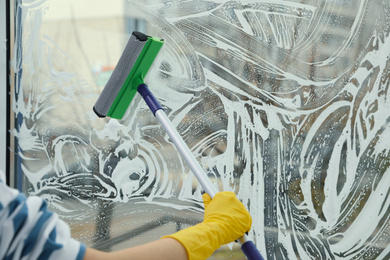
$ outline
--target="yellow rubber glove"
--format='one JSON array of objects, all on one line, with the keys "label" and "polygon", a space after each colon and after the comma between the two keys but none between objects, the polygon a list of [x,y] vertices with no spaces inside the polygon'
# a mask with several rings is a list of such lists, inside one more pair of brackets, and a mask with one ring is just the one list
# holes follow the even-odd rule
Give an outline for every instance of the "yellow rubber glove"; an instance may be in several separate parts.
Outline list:
[{"label": "yellow rubber glove", "polygon": [[212,200],[208,194],[203,194],[203,199],[205,207],[204,217],[204,221],[196,225],[177,232],[171,235],[165,236],[162,238],[173,238],[180,242],[185,248],[187,252],[189,260],[201,260],[206,259],[213,254],[214,251],[223,245],[234,241],[243,235],[250,229],[252,222],[251,216],[242,203],[237,198],[233,192],[218,192]]}]

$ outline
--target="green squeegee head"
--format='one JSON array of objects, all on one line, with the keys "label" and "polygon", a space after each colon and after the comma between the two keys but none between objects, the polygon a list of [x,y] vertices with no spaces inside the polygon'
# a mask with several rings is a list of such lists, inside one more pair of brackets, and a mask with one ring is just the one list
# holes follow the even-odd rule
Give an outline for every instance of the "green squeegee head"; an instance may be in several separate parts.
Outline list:
[{"label": "green squeegee head", "polygon": [[95,113],[100,117],[108,116],[117,119],[122,119],[137,91],[137,87],[144,82],[145,77],[161,48],[165,40],[156,37],[148,36],[139,32],[133,32],[126,46],[124,51],[106,85],[94,106]]}]

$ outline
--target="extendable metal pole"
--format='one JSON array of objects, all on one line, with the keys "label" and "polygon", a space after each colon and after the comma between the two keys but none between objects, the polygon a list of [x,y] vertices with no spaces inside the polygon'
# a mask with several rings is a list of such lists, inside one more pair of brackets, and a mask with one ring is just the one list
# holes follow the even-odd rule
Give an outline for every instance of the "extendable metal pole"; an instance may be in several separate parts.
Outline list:
[{"label": "extendable metal pole", "polygon": [[193,154],[185,143],[163,110],[157,110],[155,114],[156,117],[164,128],[171,139],[171,140],[175,145],[179,152],[187,163],[193,173],[207,194],[212,198],[213,198],[218,191],[213,185],[210,180],[206,175],[196,159]]}]

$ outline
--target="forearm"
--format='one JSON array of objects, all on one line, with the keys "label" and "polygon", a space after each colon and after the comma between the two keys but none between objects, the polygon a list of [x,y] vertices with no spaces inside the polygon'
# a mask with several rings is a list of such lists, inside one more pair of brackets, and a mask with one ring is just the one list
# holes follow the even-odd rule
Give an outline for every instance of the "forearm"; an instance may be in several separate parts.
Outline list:
[{"label": "forearm", "polygon": [[107,253],[96,250],[89,248],[87,248],[84,260],[99,260],[108,259],[123,260],[121,259],[136,260],[140,259],[145,260],[151,259],[172,260],[187,260],[187,254],[185,249],[180,242],[174,239],[170,238],[165,238],[156,241],[135,247],[130,248],[114,252]]},{"label": "forearm", "polygon": [[203,222],[170,235],[166,236],[159,240],[143,245],[112,253],[104,253],[88,248],[84,260],[118,259],[143,260],[153,259],[172,260],[184,260],[206,259],[213,254],[213,252],[221,246],[237,239],[250,229],[252,221],[249,213],[233,192],[220,192],[215,195],[213,201],[206,193],[203,196],[205,207],[204,220]]}]

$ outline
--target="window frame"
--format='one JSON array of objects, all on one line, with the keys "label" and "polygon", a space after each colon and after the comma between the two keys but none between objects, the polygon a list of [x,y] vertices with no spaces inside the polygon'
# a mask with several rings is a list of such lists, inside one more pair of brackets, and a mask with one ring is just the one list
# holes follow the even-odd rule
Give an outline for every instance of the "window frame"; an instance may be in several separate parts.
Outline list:
[{"label": "window frame", "polygon": [[9,49],[10,45],[9,41],[10,37],[10,29],[9,25],[10,11],[10,1],[1,1],[0,6],[0,42],[3,43],[1,48],[5,48],[0,52],[0,61],[1,59],[0,68],[0,107],[0,111],[2,120],[0,120],[0,144],[1,148],[0,157],[0,170],[6,173],[7,183],[9,183],[9,171],[8,167],[9,163],[9,155],[7,152],[9,145],[9,139],[7,135],[9,123],[9,101],[8,97],[9,89]]}]

